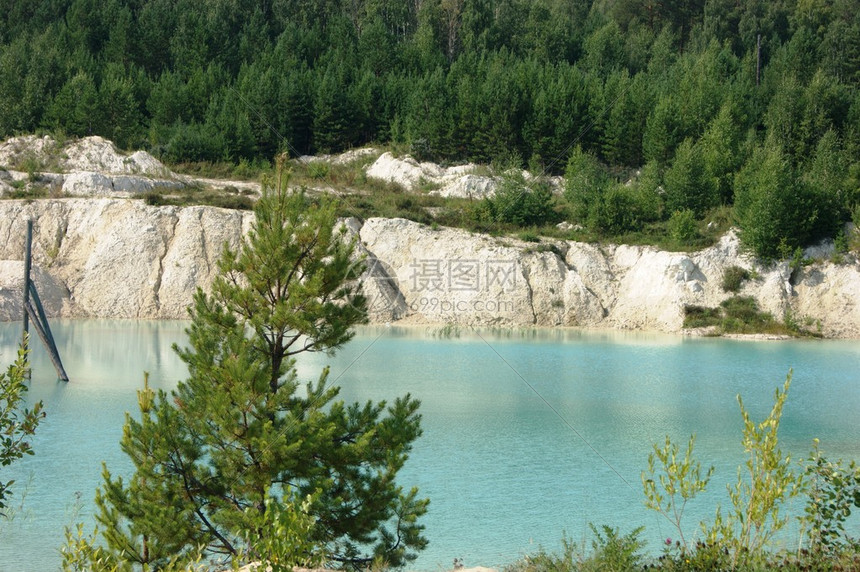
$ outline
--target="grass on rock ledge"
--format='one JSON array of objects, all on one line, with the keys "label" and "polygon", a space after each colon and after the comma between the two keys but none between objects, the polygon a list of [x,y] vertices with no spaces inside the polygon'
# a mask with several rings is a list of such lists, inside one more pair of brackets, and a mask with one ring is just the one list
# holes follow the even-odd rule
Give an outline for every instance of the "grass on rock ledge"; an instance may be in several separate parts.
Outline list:
[{"label": "grass on rock ledge", "polygon": [[799,320],[788,313],[783,322],[777,321],[770,313],[761,311],[756,300],[747,296],[734,296],[725,300],[716,309],[693,305],[684,307],[684,316],[683,327],[689,329],[710,328],[715,336],[726,334],[762,334],[793,337],[820,337],[819,333],[812,331],[808,328],[814,324],[808,320]]}]

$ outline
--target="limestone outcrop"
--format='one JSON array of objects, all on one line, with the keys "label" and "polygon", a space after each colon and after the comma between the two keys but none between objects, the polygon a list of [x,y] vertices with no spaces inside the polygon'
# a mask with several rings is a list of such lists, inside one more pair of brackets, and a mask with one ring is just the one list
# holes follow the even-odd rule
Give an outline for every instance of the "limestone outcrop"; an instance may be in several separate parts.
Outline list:
[{"label": "limestone outcrop", "polygon": [[[208,288],[215,276],[216,264],[225,243],[235,247],[250,225],[251,213],[206,207],[148,207],[143,202],[118,199],[59,199],[30,202],[18,201],[0,201],[0,261],[20,261],[23,255],[26,219],[34,220],[33,254],[35,272],[47,274],[55,283],[54,291],[65,293],[62,302],[46,309],[49,315],[73,317],[157,318],[186,318],[186,310],[197,287]],[[22,269],[9,262],[0,262],[0,317],[7,319],[19,312]]]},{"label": "limestone outcrop", "polygon": [[445,168],[430,162],[419,162],[410,156],[396,157],[389,151],[381,155],[367,168],[366,173],[369,177],[399,184],[408,191],[413,191],[426,184],[439,187],[429,192],[439,196],[476,199],[491,196],[496,192],[496,182],[494,178],[472,174],[477,165],[469,164]]},{"label": "limestone outcrop", "polygon": [[[535,326],[582,326],[681,332],[685,305],[716,306],[731,295],[721,289],[723,270],[732,265],[754,270],[755,278],[744,282],[740,294],[755,297],[762,308],[781,318],[788,310],[795,319],[809,318],[825,337],[860,338],[860,266],[855,259],[839,264],[831,263],[826,246],[815,253],[820,260],[794,271],[786,263],[762,266],[741,251],[736,233],[730,232],[711,248],[689,254],[664,252],[651,247],[591,244],[548,239],[538,243],[480,235],[457,229],[433,228],[403,219],[372,218],[362,222],[354,218],[342,221],[358,242],[356,253],[366,259],[361,285],[369,301],[371,321],[516,327]],[[153,207],[138,201],[109,198],[66,199],[32,201],[0,200],[0,320],[19,318],[25,220],[34,219],[34,275],[49,316],[183,319],[197,287],[210,287],[224,243],[235,247],[252,222],[254,214],[211,207]]]},{"label": "limestone outcrop", "polygon": [[20,185],[35,183],[49,186],[53,193],[68,196],[129,197],[154,190],[179,190],[186,186],[186,181],[174,174],[159,161],[144,151],[137,151],[129,155],[121,154],[110,141],[96,136],[77,139],[62,145],[48,136],[28,135],[9,139],[0,144],[0,196],[10,194],[14,189],[15,182]]}]

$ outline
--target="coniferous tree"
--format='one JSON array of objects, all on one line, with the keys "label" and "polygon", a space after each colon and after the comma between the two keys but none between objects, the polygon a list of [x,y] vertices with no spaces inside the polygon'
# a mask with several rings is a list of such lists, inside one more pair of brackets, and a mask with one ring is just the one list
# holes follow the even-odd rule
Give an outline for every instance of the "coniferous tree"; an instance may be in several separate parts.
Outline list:
[{"label": "coniferous tree", "polygon": [[[237,252],[226,248],[210,296],[198,290],[191,313],[188,348],[177,349],[190,374],[171,394],[146,389],[140,393],[140,420],[128,415],[121,444],[136,469],[127,481],[104,470],[104,483],[97,494],[103,545],[99,556],[154,569],[203,558],[233,557],[257,546],[277,545],[277,527],[258,526],[271,510],[291,510],[297,497],[311,500],[306,512],[315,519],[306,539],[309,552],[323,544],[327,559],[340,565],[367,566],[374,558],[398,567],[426,545],[418,519],[426,510],[428,501],[417,497],[417,488],[405,491],[394,481],[421,429],[418,402],[407,395],[389,403],[343,404],[325,369],[318,380],[300,384],[293,356],[306,351],[334,351],[353,336],[352,326],[366,319],[364,300],[348,286],[362,268],[350,259],[354,244],[336,224],[335,205],[329,200],[312,201],[302,193],[289,194],[281,181],[265,191],[255,210],[256,219],[248,236]],[[96,551],[94,539],[84,550]]]},{"label": "coniferous tree", "polygon": [[94,134],[96,130],[102,123],[98,92],[94,82],[88,73],[80,71],[67,82],[56,96],[48,109],[47,115],[48,123],[64,130],[67,134],[81,137]]},{"label": "coniferous tree", "polygon": [[705,164],[702,152],[702,146],[698,143],[693,143],[691,139],[686,139],[678,148],[671,168],[666,171],[665,180],[666,206],[669,212],[691,210],[696,216],[701,218],[707,209],[718,205],[720,200],[716,187],[711,180],[706,177]]}]

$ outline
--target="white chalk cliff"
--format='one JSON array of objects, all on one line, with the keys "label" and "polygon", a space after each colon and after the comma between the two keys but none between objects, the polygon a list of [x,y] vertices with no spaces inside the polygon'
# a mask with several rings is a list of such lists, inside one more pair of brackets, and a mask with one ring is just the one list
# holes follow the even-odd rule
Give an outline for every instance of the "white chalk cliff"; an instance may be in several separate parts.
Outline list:
[{"label": "white chalk cliff", "polygon": [[[359,241],[358,251],[366,257],[367,270],[362,280],[373,321],[417,323],[516,326],[576,326],[681,331],[684,305],[716,306],[729,295],[720,288],[724,269],[733,264],[757,271],[757,278],[745,282],[740,294],[756,297],[761,307],[780,319],[789,308],[794,316],[814,319],[825,337],[860,338],[860,266],[857,262],[834,264],[825,257],[793,274],[784,263],[763,267],[740,251],[737,236],[729,232],[713,247],[690,254],[663,252],[651,247],[590,244],[556,240],[530,243],[508,238],[495,238],[456,229],[432,228],[402,219],[371,218],[362,223],[355,219],[344,220]],[[26,219],[34,220],[34,277],[49,316],[183,319],[196,287],[208,288],[216,274],[216,264],[225,243],[234,247],[253,222],[253,214],[210,207],[147,206],[141,201],[111,198],[68,198],[31,201],[0,200],[0,320],[19,320]]]},{"label": "white chalk cliff", "polygon": [[[860,330],[860,264],[849,254],[842,264],[832,264],[828,245],[807,252],[816,262],[792,272],[786,263],[764,266],[741,252],[736,234],[729,232],[713,247],[690,254],[663,252],[651,247],[591,244],[545,239],[539,243],[474,234],[460,229],[432,228],[404,219],[343,220],[356,240],[356,256],[363,256],[367,267],[361,281],[372,321],[490,326],[572,326],[681,331],[685,305],[714,307],[730,296],[720,288],[725,268],[736,265],[754,271],[756,278],[744,282],[740,294],[756,298],[761,308],[780,319],[789,311],[795,320],[809,318],[825,337],[859,338]],[[134,196],[157,187],[177,190],[190,183],[217,186],[223,182],[180,178],[147,153],[122,154],[108,141],[95,137],[59,143],[48,137],[24,136],[0,143],[0,165],[28,166],[30,172],[0,168],[0,195],[31,184],[49,185],[56,199],[0,200],[0,320],[20,320],[26,220],[34,220],[34,279],[48,316],[183,319],[197,287],[210,288],[224,244],[235,248],[254,220],[252,213],[208,207],[148,206]],[[384,153],[369,164],[366,175],[398,183],[408,192],[429,182],[437,194],[477,198],[495,192],[495,178],[475,175],[475,165],[446,168]],[[335,157],[301,158],[305,161],[351,162],[379,152],[361,148]],[[256,185],[246,185],[248,193],[258,192]]]}]

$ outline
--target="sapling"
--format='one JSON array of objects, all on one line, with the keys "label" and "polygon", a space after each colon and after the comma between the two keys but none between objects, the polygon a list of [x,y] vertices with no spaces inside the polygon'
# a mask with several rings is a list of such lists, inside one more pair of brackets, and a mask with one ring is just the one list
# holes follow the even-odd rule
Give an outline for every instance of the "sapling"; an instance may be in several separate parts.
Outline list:
[{"label": "sapling", "polygon": [[790,370],[782,389],[775,389],[774,405],[768,416],[760,423],[753,422],[740,396],[737,397],[744,423],[742,443],[749,456],[743,466],[738,468],[738,480],[734,486],[727,485],[732,508],[724,518],[718,506],[714,524],[710,528],[704,527],[709,543],[721,545],[728,550],[731,556],[732,568],[762,556],[763,551],[769,546],[776,533],[784,527],[788,519],[780,514],[781,505],[802,492],[803,476],[792,471],[790,454],[784,455],[778,445],[778,429],[793,374]]},{"label": "sapling", "polygon": [[[653,444],[653,452],[648,456],[648,469],[642,473],[643,490],[646,498],[645,504],[647,508],[654,510],[666,518],[677,529],[682,548],[686,552],[688,547],[681,523],[687,503],[700,492],[704,491],[714,471],[714,466],[708,468],[703,478],[700,462],[692,460],[695,438],[694,433],[690,438],[683,457],[679,457],[680,447],[672,441],[667,434],[663,448]],[[659,461],[659,476],[657,465]]]}]

